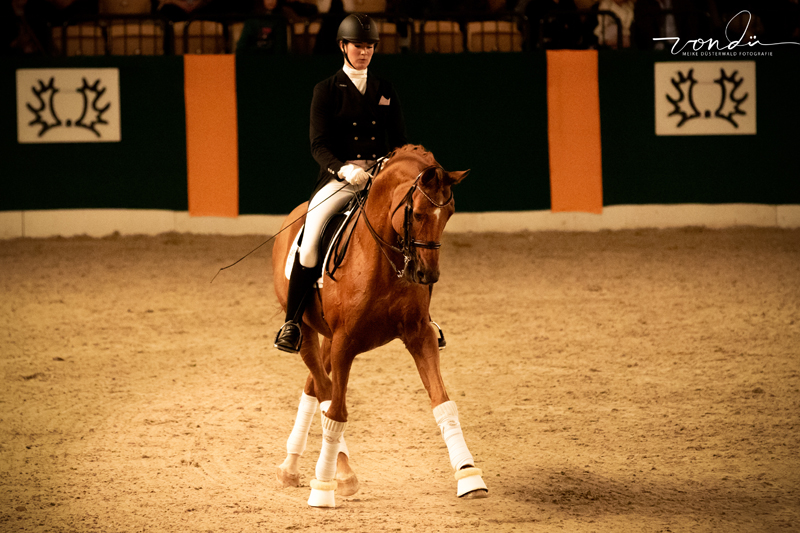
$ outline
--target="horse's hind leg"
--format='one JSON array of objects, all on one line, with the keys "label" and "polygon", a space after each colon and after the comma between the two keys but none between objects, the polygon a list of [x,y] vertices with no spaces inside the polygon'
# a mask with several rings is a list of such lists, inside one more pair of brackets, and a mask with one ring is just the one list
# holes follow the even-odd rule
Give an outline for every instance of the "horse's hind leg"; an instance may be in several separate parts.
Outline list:
[{"label": "horse's hind leg", "polygon": [[287,441],[287,456],[283,463],[277,467],[276,476],[279,488],[299,486],[300,480],[298,462],[306,447],[308,433],[319,402],[318,398],[330,399],[330,380],[325,372],[319,348],[318,335],[305,324],[303,334],[306,339],[301,350],[301,356],[311,372],[308,377],[304,390],[301,396],[296,418],[292,431]]},{"label": "horse's hind leg", "polygon": [[457,496],[465,499],[486,497],[489,491],[482,479],[482,471],[475,467],[474,459],[466,444],[460,423],[456,404],[448,398],[441,375],[439,359],[438,341],[435,334],[428,324],[424,323],[417,329],[416,334],[406,344],[414,359],[424,385],[428,391],[433,409],[433,414],[448,449],[451,464],[455,471],[455,478],[457,482]]},{"label": "horse's hind leg", "polygon": [[[279,488],[300,486],[299,465],[299,459],[305,451],[309,429],[319,404],[317,398],[308,394],[304,390],[301,395],[296,417],[293,428],[287,442],[287,456],[283,463],[277,467],[276,476]],[[308,380],[311,381],[311,375]]]}]

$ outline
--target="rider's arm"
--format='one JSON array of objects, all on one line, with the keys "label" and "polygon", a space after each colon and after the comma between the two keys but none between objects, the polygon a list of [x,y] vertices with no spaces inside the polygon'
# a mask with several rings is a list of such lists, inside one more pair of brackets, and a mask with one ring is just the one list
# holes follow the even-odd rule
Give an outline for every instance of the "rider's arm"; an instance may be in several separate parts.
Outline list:
[{"label": "rider's arm", "polygon": [[322,168],[328,170],[332,176],[335,176],[344,164],[333,153],[331,149],[335,142],[334,120],[332,106],[331,88],[329,83],[321,82],[315,86],[310,113],[310,138],[312,155]]}]

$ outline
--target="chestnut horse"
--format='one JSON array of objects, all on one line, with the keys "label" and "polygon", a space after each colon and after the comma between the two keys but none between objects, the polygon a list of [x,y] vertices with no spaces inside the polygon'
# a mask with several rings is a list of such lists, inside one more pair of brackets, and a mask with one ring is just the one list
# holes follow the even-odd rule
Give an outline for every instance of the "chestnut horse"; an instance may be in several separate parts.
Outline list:
[{"label": "chestnut horse", "polygon": [[[437,163],[432,154],[420,146],[407,145],[392,153],[372,183],[368,198],[356,207],[360,212],[344,231],[352,234],[347,254],[332,279],[328,274],[305,311],[302,327],[304,341],[299,353],[310,372],[305,385],[293,430],[287,442],[287,458],[277,471],[279,486],[299,486],[298,460],[305,448],[309,427],[318,405],[322,408],[323,442],[308,503],[315,507],[335,507],[335,492],[345,497],[358,491],[358,481],[349,464],[349,454],[343,436],[347,420],[346,394],[349,375],[355,356],[400,338],[412,356],[431,401],[433,412],[447,446],[458,484],[457,495],[461,497],[485,497],[487,489],[464,440],[455,403],[449,400],[441,375],[437,331],[431,322],[429,312],[432,284],[439,279],[439,246],[445,225],[454,212],[452,187],[463,179],[469,171],[447,172]],[[303,203],[290,214],[274,244],[273,255],[274,286],[279,301],[285,310],[288,287],[284,267],[308,205]]]}]

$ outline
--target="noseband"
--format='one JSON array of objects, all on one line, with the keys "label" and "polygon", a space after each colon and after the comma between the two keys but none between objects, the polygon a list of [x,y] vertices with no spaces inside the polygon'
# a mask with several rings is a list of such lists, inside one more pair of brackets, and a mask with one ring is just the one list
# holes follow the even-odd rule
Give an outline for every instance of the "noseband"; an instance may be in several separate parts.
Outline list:
[{"label": "noseband", "polygon": [[[450,195],[444,203],[438,203],[420,186],[419,182],[422,176],[431,169],[444,170],[440,165],[431,165],[420,171],[403,199],[392,212],[391,220],[400,208],[404,207],[403,236],[398,235],[398,247],[388,243],[378,235],[367,218],[364,209],[364,204],[358,201],[367,227],[399,278],[405,275],[408,265],[413,261],[417,248],[430,249],[437,249],[441,248],[441,243],[436,241],[422,241],[414,239],[412,235],[413,205],[413,193],[418,190],[432,205],[438,208],[447,207],[453,200],[453,194],[451,189]],[[402,270],[397,268],[394,263],[386,252],[385,248],[401,254],[405,260]]]}]

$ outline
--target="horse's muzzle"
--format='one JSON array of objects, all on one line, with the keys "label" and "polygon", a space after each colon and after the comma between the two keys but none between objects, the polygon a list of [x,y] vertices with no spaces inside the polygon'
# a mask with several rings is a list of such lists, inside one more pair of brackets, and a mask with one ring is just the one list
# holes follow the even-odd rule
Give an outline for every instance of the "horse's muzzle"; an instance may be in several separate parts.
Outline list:
[{"label": "horse's muzzle", "polygon": [[439,280],[440,273],[438,268],[432,269],[425,268],[421,263],[415,263],[410,271],[412,275],[412,282],[424,285],[430,285],[435,283]]}]

